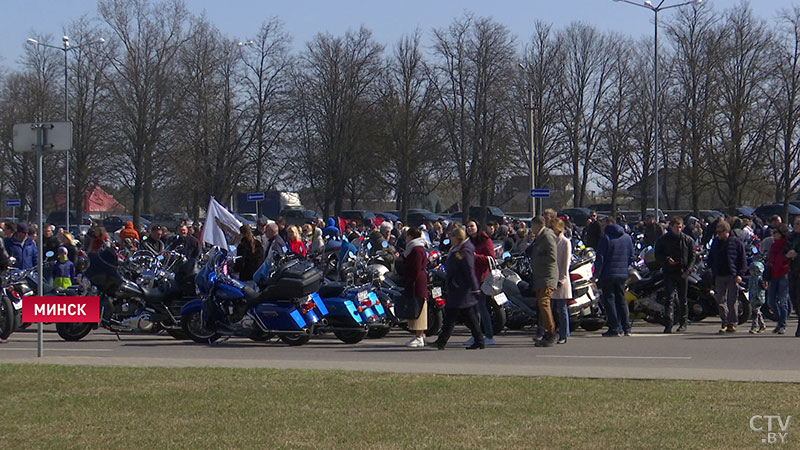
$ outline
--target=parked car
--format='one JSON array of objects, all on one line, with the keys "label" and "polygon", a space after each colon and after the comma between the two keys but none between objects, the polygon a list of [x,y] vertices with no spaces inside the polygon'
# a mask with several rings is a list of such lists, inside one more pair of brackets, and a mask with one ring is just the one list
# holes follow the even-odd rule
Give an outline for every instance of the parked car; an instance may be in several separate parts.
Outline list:
[{"label": "parked car", "polygon": [[[133,216],[126,216],[109,216],[104,219],[102,223],[104,227],[109,234],[113,233],[123,228],[125,222],[129,221],[134,222]],[[149,220],[145,218],[140,216],[140,223],[146,231],[152,224]]]},{"label": "parked car", "polygon": [[[784,205],[781,203],[774,203],[776,204],[764,205],[759,206],[754,212],[754,216],[755,215],[765,221],[767,221],[770,217],[774,215],[783,216],[784,209]],[[795,216],[800,215],[800,207],[793,205],[795,204],[790,203],[789,208],[789,216],[791,220]]]},{"label": "parked car", "polygon": [[375,213],[376,217],[379,217],[385,220],[389,220],[390,221],[395,222],[400,219],[399,215],[396,214],[396,212],[390,211],[385,211],[387,212],[383,212]]},{"label": "parked car", "polygon": [[[494,221],[501,224],[507,219],[509,218],[500,208],[493,206],[486,206],[486,221]],[[481,207],[477,206],[470,206],[469,213],[470,220],[480,220]],[[455,212],[446,217],[448,219],[452,221],[463,222],[463,212]]]},{"label": "parked car", "polygon": [[257,227],[257,222],[255,221],[250,220],[237,213],[233,213],[233,216],[238,220],[244,225],[248,225],[254,231]]},{"label": "parked car", "polygon": [[[599,213],[604,213],[607,215],[611,213],[612,205],[611,203],[602,203],[600,204],[593,204],[588,206],[587,208],[595,211]],[[624,204],[617,204],[617,211],[626,210],[630,210],[629,206]]]},{"label": "parked car", "polygon": [[287,225],[293,225],[298,226],[315,221],[319,216],[316,211],[303,208],[296,208],[287,208],[281,211],[281,215],[285,220]]},{"label": "parked car", "polygon": [[376,217],[372,211],[366,210],[344,210],[340,212],[340,217],[341,217],[349,221],[355,221],[360,222],[366,224],[372,219]]},{"label": "parked car", "polygon": [[[65,211],[61,210],[62,211],[51,211],[47,216],[46,222],[58,226],[66,226],[67,216]],[[83,220],[81,221],[78,220],[78,216],[74,210],[70,210],[69,217],[70,225],[75,224],[80,224],[91,225],[92,221],[91,217],[86,213],[83,214]]]},{"label": "parked car", "polygon": [[407,225],[412,226],[418,226],[423,223],[431,221],[431,222],[438,221],[441,216],[426,209],[414,208],[416,209],[409,209],[407,216]]},{"label": "parked car", "polygon": [[559,211],[557,216],[567,216],[571,219],[572,223],[576,226],[581,227],[585,226],[587,220],[591,211],[590,208],[577,207],[575,208],[567,208]]}]

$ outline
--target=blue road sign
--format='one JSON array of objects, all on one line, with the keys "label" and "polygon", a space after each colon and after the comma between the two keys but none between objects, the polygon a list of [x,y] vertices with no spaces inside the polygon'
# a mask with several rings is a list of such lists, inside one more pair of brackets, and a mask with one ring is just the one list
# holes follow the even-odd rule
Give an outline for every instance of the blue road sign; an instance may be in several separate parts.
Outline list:
[{"label": "blue road sign", "polygon": [[20,207],[21,205],[21,200],[19,199],[7,199],[5,203],[6,207]]},{"label": "blue road sign", "polygon": [[258,193],[248,193],[247,196],[247,200],[253,202],[262,201],[265,199],[265,195],[262,191]]},{"label": "blue road sign", "polygon": [[550,196],[550,190],[548,189],[531,189],[530,194],[531,198],[549,198]]}]

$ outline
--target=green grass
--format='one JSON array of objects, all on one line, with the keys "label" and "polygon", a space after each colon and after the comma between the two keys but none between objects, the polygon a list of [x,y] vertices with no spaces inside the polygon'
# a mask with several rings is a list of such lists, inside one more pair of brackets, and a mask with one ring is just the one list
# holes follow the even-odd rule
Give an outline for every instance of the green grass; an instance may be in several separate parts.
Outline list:
[{"label": "green grass", "polygon": [[[126,368],[0,364],[0,449],[89,448],[279,448],[404,449],[415,448],[480,449],[488,448],[575,449],[653,448],[722,449],[759,447],[763,436],[749,430],[749,418],[755,414],[795,415],[800,404],[800,384],[579,379],[422,375],[297,370]],[[790,428],[787,448],[800,448],[800,427]]]}]

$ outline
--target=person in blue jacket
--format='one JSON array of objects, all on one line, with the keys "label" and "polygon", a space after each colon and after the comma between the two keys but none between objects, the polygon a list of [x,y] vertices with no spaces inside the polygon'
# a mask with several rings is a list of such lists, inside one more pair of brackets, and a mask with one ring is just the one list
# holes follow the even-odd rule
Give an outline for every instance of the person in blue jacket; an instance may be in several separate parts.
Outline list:
[{"label": "person in blue jacket", "polygon": [[633,246],[631,237],[618,225],[613,217],[604,218],[605,227],[603,236],[599,242],[596,255],[594,275],[601,290],[609,329],[602,336],[611,337],[623,335],[631,336],[631,327],[628,309],[625,299],[625,284],[628,277],[628,267],[633,257]]},{"label": "person in blue jacket", "polygon": [[17,224],[15,235],[5,240],[5,246],[9,257],[14,257],[16,261],[13,266],[24,270],[36,267],[38,263],[38,249],[34,241],[28,235],[29,230],[25,222]]}]

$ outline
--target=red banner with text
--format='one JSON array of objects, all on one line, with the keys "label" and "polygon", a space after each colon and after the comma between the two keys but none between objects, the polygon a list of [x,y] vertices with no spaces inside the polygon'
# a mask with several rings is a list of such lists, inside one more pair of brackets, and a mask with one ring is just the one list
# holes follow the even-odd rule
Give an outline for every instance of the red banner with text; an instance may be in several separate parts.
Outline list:
[{"label": "red banner with text", "polygon": [[32,296],[23,298],[22,307],[22,322],[35,323],[39,322],[54,323],[65,323],[98,322],[100,313],[99,297],[94,297]]}]

